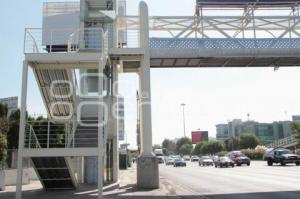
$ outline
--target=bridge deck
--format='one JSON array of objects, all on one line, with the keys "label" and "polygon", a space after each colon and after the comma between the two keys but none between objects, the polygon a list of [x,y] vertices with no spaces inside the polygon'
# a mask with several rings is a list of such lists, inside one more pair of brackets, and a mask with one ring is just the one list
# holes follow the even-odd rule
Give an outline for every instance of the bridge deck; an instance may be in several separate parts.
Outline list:
[{"label": "bridge deck", "polygon": [[296,66],[300,66],[300,39],[296,38],[286,39],[214,39],[184,38],[151,38],[150,41],[151,66],[154,67],[253,67]]}]

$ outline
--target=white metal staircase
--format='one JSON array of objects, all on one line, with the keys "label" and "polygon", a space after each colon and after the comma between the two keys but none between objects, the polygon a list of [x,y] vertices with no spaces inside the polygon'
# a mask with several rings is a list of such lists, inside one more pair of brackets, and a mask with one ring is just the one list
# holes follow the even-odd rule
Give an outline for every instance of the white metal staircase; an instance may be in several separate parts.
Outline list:
[{"label": "white metal staircase", "polygon": [[64,116],[70,116],[70,108],[74,111],[74,104],[76,104],[76,95],[75,91],[76,87],[75,78],[71,69],[34,69],[34,73],[45,105],[48,113],[51,117]]},{"label": "white metal staircase", "polygon": [[[45,190],[64,190],[73,189],[77,187],[77,182],[74,171],[73,166],[72,159],[68,157],[32,157],[31,159],[35,170],[39,178],[39,179]],[[45,147],[49,147],[49,144],[45,145],[39,143],[39,136],[43,143],[43,135],[39,135],[41,136],[35,134],[34,127],[28,124],[26,128],[26,132],[25,147],[39,149]],[[49,139],[47,142],[49,143]]]},{"label": "white metal staircase", "polygon": [[98,147],[98,118],[84,118],[83,120],[82,118],[82,123],[88,125],[78,125],[75,132],[74,139],[74,147],[78,148],[91,147]]},{"label": "white metal staircase", "polygon": [[77,185],[75,176],[71,168],[71,161],[69,158],[63,157],[35,157],[31,159],[34,165],[34,167],[45,190],[65,190],[72,189],[76,188]]}]

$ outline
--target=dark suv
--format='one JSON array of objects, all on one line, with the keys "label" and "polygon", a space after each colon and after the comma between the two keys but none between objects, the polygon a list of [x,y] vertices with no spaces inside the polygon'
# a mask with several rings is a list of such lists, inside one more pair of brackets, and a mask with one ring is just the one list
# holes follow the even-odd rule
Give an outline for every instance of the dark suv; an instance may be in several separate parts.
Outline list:
[{"label": "dark suv", "polygon": [[268,162],[268,165],[272,167],[273,163],[279,163],[283,166],[285,166],[287,164],[296,164],[298,167],[300,164],[300,157],[289,150],[282,148],[277,148],[265,153],[263,159]]},{"label": "dark suv", "polygon": [[249,158],[242,153],[243,152],[237,151],[233,151],[227,154],[227,155],[237,166],[241,166],[243,164],[247,164],[245,165],[250,166],[250,162],[251,162],[250,158]]}]

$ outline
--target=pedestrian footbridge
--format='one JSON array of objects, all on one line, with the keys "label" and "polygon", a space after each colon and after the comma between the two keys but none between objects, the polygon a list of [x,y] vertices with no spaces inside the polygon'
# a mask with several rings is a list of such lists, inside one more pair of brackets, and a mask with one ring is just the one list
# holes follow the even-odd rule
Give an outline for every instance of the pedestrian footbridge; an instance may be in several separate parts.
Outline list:
[{"label": "pedestrian footbridge", "polygon": [[242,39],[233,39],[207,38],[203,39],[199,38],[150,38],[151,67],[266,67],[270,66],[274,67],[279,66],[299,66],[300,62],[300,39],[296,38],[286,39],[274,39],[270,38],[252,39],[248,38]]},{"label": "pedestrian footbridge", "polygon": [[[211,1],[198,1],[195,16],[148,16],[148,8],[144,1],[140,3],[138,16],[126,16],[126,5],[123,1],[103,0],[82,0],[77,2],[59,3],[48,3],[44,4],[43,28],[26,28],[24,39],[24,55],[22,85],[18,167],[16,199],[21,199],[23,158],[30,158],[45,189],[50,190],[72,189],[85,180],[83,170],[90,172],[90,176],[97,176],[98,190],[98,198],[102,198],[102,189],[103,181],[118,182],[118,144],[119,129],[118,100],[118,74],[122,72],[133,72],[139,75],[139,92],[143,94],[139,101],[140,113],[140,134],[141,152],[137,170],[137,183],[140,188],[159,188],[159,177],[156,159],[152,154],[152,138],[151,107],[147,106],[151,101],[151,87],[150,68],[200,67],[275,67],[273,68],[300,66],[300,10],[297,1],[291,0],[287,3],[250,0],[246,3],[242,1],[238,4],[234,0],[232,5],[223,7],[218,0],[211,5]],[[41,94],[49,119],[47,123],[33,124],[26,128],[26,119],[28,72],[29,65],[31,67]],[[259,7],[257,2],[263,2]]]},{"label": "pedestrian footbridge", "polygon": [[290,136],[282,139],[276,140],[272,143],[269,146],[268,144],[268,148],[280,148],[278,147],[285,148],[292,148],[297,146],[299,142],[299,140],[293,135]]}]

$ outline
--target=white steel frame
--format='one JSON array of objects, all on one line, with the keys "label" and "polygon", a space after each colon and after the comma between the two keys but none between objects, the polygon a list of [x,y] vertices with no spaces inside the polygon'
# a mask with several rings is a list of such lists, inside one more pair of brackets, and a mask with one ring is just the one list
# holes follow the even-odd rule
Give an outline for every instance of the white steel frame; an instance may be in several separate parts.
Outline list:
[{"label": "white steel frame", "polygon": [[[228,14],[213,16],[205,9],[200,9],[200,15],[190,16],[149,16],[149,23],[150,37],[157,37],[157,33],[164,36],[160,36],[158,37],[179,38],[225,38],[229,39],[238,38],[300,38],[300,15],[299,6],[277,10],[274,7],[274,12],[278,14],[270,15],[263,15],[262,13],[264,9],[259,9],[253,6],[248,7],[240,10],[240,15],[234,15]],[[139,30],[139,19],[135,16],[127,16],[125,17],[118,17],[118,28],[121,30]],[[221,9],[210,9],[210,11],[225,11]],[[229,9],[227,13],[230,13],[231,9]],[[266,9],[270,12],[271,9]],[[205,15],[204,11],[208,12]]]}]

